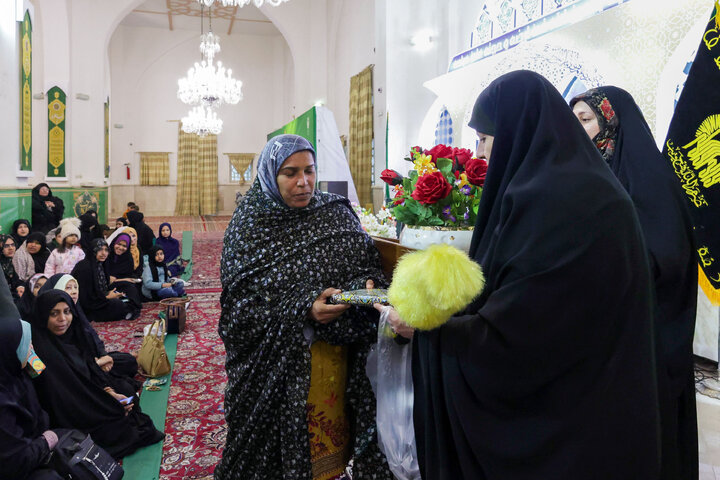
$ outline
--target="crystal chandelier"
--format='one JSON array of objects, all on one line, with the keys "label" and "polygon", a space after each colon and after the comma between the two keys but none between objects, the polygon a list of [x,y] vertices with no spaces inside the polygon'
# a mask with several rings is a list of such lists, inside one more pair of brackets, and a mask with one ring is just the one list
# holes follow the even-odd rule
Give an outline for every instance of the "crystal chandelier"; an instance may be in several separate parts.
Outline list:
[{"label": "crystal chandelier", "polygon": [[182,118],[182,130],[187,133],[194,133],[200,136],[205,136],[209,134],[219,134],[222,130],[222,120],[218,118],[216,112],[208,108],[201,106],[197,106],[190,110],[187,116]]},{"label": "crystal chandelier", "polygon": [[201,35],[200,51],[203,58],[207,59],[211,61],[215,56],[221,49],[219,43],[219,37],[211,31]]},{"label": "crystal chandelier", "polygon": [[197,0],[200,4],[205,6],[210,7],[216,2],[224,6],[235,6],[242,7],[248,5],[252,2],[256,7],[260,8],[264,3],[268,4],[272,6],[278,6],[283,3],[289,0]]},{"label": "crystal chandelier", "polygon": [[184,103],[195,107],[182,120],[182,131],[189,133],[195,133],[201,136],[220,133],[222,129],[222,123],[214,109],[225,103],[233,105],[238,103],[242,98],[242,82],[232,78],[232,70],[224,67],[220,61],[213,63],[214,56],[220,51],[219,37],[212,33],[211,14],[208,33],[202,33],[203,4],[201,4],[201,36],[200,51],[203,58],[200,62],[196,62],[188,71],[187,76],[178,80],[178,86],[177,97]]},{"label": "crystal chandelier", "polygon": [[232,70],[224,67],[220,61],[215,66],[210,58],[194,64],[188,71],[187,76],[178,80],[178,88],[177,97],[184,103],[191,105],[200,105],[212,108],[220,106],[224,103],[237,104],[242,98],[242,82],[232,78]]}]

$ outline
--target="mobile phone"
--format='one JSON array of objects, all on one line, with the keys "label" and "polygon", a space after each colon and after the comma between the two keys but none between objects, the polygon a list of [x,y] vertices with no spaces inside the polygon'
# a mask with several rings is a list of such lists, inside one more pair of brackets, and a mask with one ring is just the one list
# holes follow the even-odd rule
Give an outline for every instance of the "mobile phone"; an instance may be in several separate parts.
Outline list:
[{"label": "mobile phone", "polygon": [[124,405],[127,405],[133,402],[133,397],[127,397],[127,398],[119,400],[120,403]]}]

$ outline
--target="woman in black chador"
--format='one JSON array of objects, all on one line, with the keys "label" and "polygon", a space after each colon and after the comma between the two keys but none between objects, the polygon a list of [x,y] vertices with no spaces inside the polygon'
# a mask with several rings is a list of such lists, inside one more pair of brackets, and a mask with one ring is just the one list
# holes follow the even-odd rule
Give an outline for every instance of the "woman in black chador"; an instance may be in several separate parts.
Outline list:
[{"label": "woman in black chador", "polygon": [[659,469],[657,392],[653,373],[651,280],[641,230],[630,198],[609,170],[558,92],[544,77],[529,71],[515,71],[497,79],[479,95],[469,124],[479,135],[478,155],[490,161],[469,255],[482,266],[487,283],[479,298],[437,330],[417,333],[413,362],[415,393],[414,416],[418,455],[423,479],[509,480],[656,479]]},{"label": "woman in black chador", "polygon": [[629,93],[617,87],[604,86],[589,91],[573,99],[570,104],[578,119],[632,199],[643,231],[654,281],[657,306],[654,317],[659,401],[661,417],[662,461],[662,478],[668,480],[698,479],[698,459],[697,426],[692,348],[696,313],[697,291],[697,263],[693,240],[692,225],[686,202],[676,175],[657,147],[651,132],[639,108]]},{"label": "woman in black chador", "polygon": [[[140,411],[136,396],[129,397],[112,389],[112,379],[98,366],[93,355],[93,341],[85,330],[73,301],[65,291],[49,290],[39,295],[36,300],[32,329],[33,344],[37,353],[47,366],[43,374],[33,381],[41,404],[50,416],[50,427],[74,428],[90,434],[95,442],[106,450],[116,459],[129,455],[139,448],[162,440],[165,436],[155,428],[151,419]],[[133,398],[130,404],[122,404],[129,398]]]},{"label": "woman in black chador", "polygon": [[61,199],[52,195],[52,191],[46,183],[41,183],[32,188],[32,223],[33,231],[38,231],[47,234],[48,231],[58,226],[60,221],[63,217],[64,211],[64,205]]}]

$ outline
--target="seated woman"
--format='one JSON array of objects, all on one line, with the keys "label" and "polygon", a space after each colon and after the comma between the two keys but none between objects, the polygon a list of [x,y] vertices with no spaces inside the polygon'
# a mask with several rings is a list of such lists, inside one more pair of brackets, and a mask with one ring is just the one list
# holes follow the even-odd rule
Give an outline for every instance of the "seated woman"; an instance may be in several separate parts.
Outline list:
[{"label": "seated woman", "polygon": [[180,257],[180,244],[178,240],[172,237],[172,228],[170,224],[166,222],[160,225],[159,229],[159,233],[155,244],[160,246],[163,250],[165,258],[165,262],[172,277],[180,276],[184,272],[188,262]]},{"label": "seated woman", "polygon": [[59,246],[52,251],[46,262],[44,274],[49,277],[57,273],[71,273],[76,264],[85,258],[85,253],[78,243],[81,235],[79,228],[80,221],[76,218],[66,218],[61,221],[61,230],[60,234],[61,242]]},{"label": "seated woman", "polygon": [[0,235],[0,242],[2,246],[2,253],[0,256],[0,265],[7,283],[12,293],[13,299],[18,299],[23,295],[25,288],[25,282],[22,281],[16,271],[13,264],[13,258],[16,252],[16,243],[11,235]]},{"label": "seated woman", "polygon": [[104,239],[94,239],[91,245],[92,254],[87,257],[76,265],[71,274],[78,281],[80,292],[79,302],[89,320],[100,322],[130,319],[139,314],[139,307],[131,303],[123,293],[114,288],[110,288],[109,276],[106,271],[105,262],[109,253],[107,244]]},{"label": "seated woman", "polygon": [[141,278],[141,272],[134,267],[134,261],[130,250],[131,244],[131,237],[125,233],[121,233],[114,237],[110,244],[109,254],[105,264],[106,271],[109,276],[110,285],[110,289],[114,288],[125,294],[126,298],[130,300],[132,305],[137,309],[141,308],[143,298],[140,290]]},{"label": "seated woman", "polygon": [[487,283],[479,297],[438,329],[416,332],[413,356],[414,422],[422,479],[539,479],[574,480],[590,476],[599,479],[658,479],[660,463],[657,394],[654,375],[651,277],[642,233],[632,202],[583,131],[557,89],[543,77],[530,71],[516,71],[497,78],[478,96],[468,125],[478,133],[478,157],[484,157],[489,163],[469,255],[482,266]]},{"label": "seated woman", "polygon": [[28,282],[28,285],[20,299],[15,302],[20,314],[20,319],[30,319],[32,312],[34,301],[37,296],[39,291],[48,279],[43,273],[38,273],[31,277]]},{"label": "seated woman", "polygon": [[260,155],[257,180],[236,210],[226,232],[221,264],[222,294],[219,333],[226,347],[228,382],[225,399],[228,434],[222,460],[215,471],[216,479],[257,478],[339,478],[352,457],[355,478],[393,479],[376,439],[376,401],[365,371],[367,353],[377,338],[377,311],[355,307],[325,304],[328,297],[340,291],[363,288],[383,281],[378,254],[369,236],[364,232],[347,198],[315,190],[315,152],[310,142],[296,135],[281,135],[270,139]]},{"label": "seated woman", "polygon": [[45,235],[39,232],[33,232],[28,235],[24,243],[17,249],[13,259],[13,265],[17,273],[21,280],[25,281],[29,280],[32,276],[38,273],[44,273],[46,262],[50,255],[50,251],[47,249]]},{"label": "seated woman", "polygon": [[[50,429],[47,413],[42,409],[28,374],[24,371],[29,357],[33,354],[31,329],[28,323],[20,320],[17,312],[5,295],[0,300],[0,470],[2,478],[17,480],[59,480],[63,478],[47,466],[52,451],[58,441],[58,433]],[[0,289],[8,289],[3,278],[0,282]]]},{"label": "seated woman", "polygon": [[130,227],[135,229],[138,240],[138,246],[143,254],[147,254],[155,241],[155,237],[152,230],[144,221],[144,216],[140,211],[132,211],[128,212],[127,217]]},{"label": "seated woman", "polygon": [[150,249],[149,254],[144,257],[144,268],[142,278],[142,293],[147,299],[158,300],[173,297],[181,297],[185,295],[184,286],[184,282],[176,278],[172,278],[168,269],[164,261],[164,253],[162,247],[155,245]]},{"label": "seated woman", "polygon": [[130,236],[131,242],[129,250],[132,258],[134,270],[133,271],[133,276],[135,277],[141,278],[143,270],[142,253],[138,247],[138,240],[137,233],[134,228],[128,226],[119,228],[112,233],[107,239],[108,244],[110,244],[121,234],[125,234]]},{"label": "seated woman", "polygon": [[80,229],[81,234],[80,243],[86,255],[89,255],[92,240],[96,238],[103,238],[102,231],[100,230],[97,218],[97,213],[93,210],[89,210],[79,217],[81,222]]},{"label": "seated woman", "polygon": [[138,372],[138,366],[136,358],[128,353],[116,351],[108,353],[103,342],[78,303],[79,297],[79,285],[75,278],[67,274],[56,274],[48,280],[40,290],[40,294],[53,289],[66,292],[74,302],[78,313],[76,320],[81,322],[85,331],[93,341],[91,352],[99,367],[105,372],[110,374],[110,378],[116,381],[112,384],[115,390],[128,396],[132,396],[141,386],[133,379]]},{"label": "seated woman", "polygon": [[17,249],[19,249],[27,238],[30,233],[31,229],[30,222],[26,219],[18,219],[13,222],[12,227],[12,236],[15,241]]},{"label": "seated woman", "polygon": [[130,454],[139,448],[162,440],[165,436],[156,429],[148,416],[139,411],[136,398],[124,395],[114,390],[107,375],[98,365],[92,354],[92,340],[77,319],[79,315],[72,299],[64,291],[50,290],[39,295],[36,300],[36,309],[32,324],[33,342],[36,352],[48,367],[33,383],[42,407],[49,413],[51,427],[74,428],[91,435],[94,441],[117,459]]},{"label": "seated woman", "polygon": [[33,229],[42,233],[46,233],[50,230],[58,226],[64,214],[64,205],[61,199],[52,195],[52,191],[46,183],[41,183],[32,188],[32,221]]},{"label": "seated woman", "polygon": [[653,275],[657,307],[655,311],[656,354],[661,420],[663,470],[661,479],[675,479],[698,478],[698,455],[693,346],[697,296],[697,256],[694,248],[693,227],[684,194],[671,165],[663,158],[641,111],[629,93],[617,87],[603,86],[584,93],[574,98],[570,104],[579,121],[633,201],[644,234]]}]

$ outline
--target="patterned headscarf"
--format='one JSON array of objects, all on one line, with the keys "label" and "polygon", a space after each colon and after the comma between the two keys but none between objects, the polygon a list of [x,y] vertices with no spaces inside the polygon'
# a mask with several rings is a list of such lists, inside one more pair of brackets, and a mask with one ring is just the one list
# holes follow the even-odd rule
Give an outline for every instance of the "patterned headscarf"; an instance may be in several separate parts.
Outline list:
[{"label": "patterned headscarf", "polygon": [[282,205],[286,205],[279,191],[277,180],[277,175],[283,163],[293,154],[302,151],[310,151],[317,166],[316,154],[312,144],[304,138],[297,135],[288,134],[284,134],[271,138],[261,152],[258,163],[258,175],[262,191],[278,202]]},{"label": "patterned headscarf", "polygon": [[571,100],[570,105],[572,109],[577,102],[582,101],[589,105],[594,112],[597,118],[600,131],[592,140],[596,145],[604,159],[608,162],[613,156],[615,149],[619,120],[610,102],[605,94],[600,89],[595,88],[577,96]]}]

